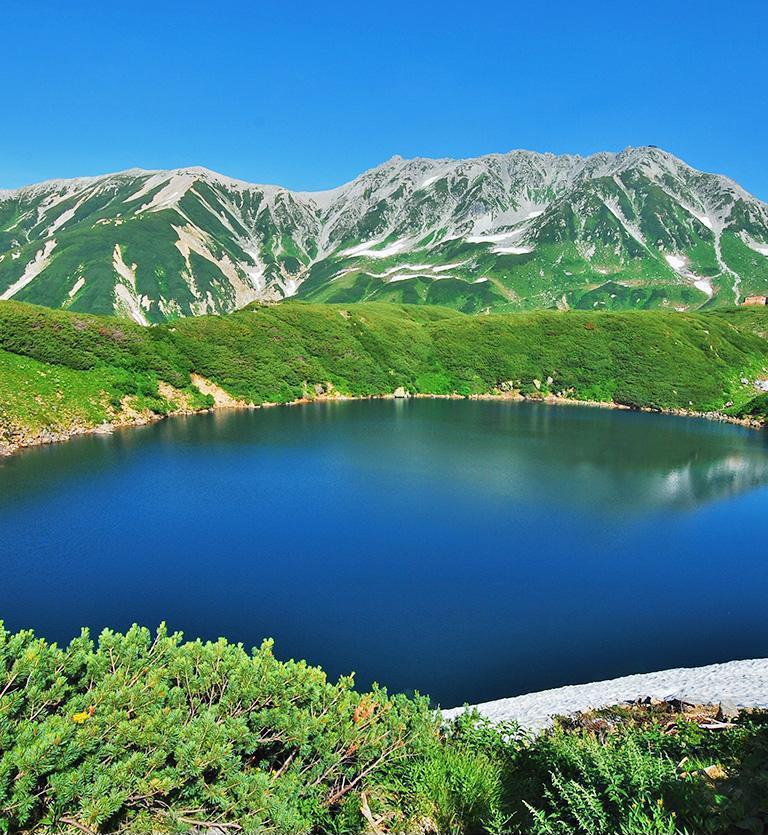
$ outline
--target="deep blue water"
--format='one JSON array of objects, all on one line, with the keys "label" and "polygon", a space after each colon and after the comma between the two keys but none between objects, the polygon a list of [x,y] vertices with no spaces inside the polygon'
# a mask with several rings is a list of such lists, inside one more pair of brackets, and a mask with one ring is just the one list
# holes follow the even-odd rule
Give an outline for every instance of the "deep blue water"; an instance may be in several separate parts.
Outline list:
[{"label": "deep blue water", "polygon": [[445,706],[642,671],[768,655],[768,434],[699,420],[571,407],[468,401],[370,401],[203,415],[27,451],[0,462],[0,616],[11,630],[29,626],[50,639],[66,642],[85,624],[93,629],[165,622],[192,637],[225,637],[251,646],[272,635],[278,657],[303,657],[336,675],[354,670],[362,687],[376,680],[394,689],[426,692]]}]

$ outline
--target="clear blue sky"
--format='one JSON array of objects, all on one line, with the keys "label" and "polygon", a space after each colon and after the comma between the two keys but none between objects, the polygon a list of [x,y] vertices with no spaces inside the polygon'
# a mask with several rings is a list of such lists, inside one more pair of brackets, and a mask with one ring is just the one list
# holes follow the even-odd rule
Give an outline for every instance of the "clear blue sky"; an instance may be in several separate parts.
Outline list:
[{"label": "clear blue sky", "polygon": [[128,2],[19,0],[4,5],[0,35],[4,95],[0,119],[0,187],[13,187],[42,179],[105,172],[131,167],[156,168],[203,165],[238,178],[310,190],[337,185],[395,154],[462,157],[519,148],[584,154],[642,144],[658,144],[697,167],[730,175],[761,198],[768,200],[768,0],[646,0],[519,2],[512,0],[344,2],[132,0]]}]

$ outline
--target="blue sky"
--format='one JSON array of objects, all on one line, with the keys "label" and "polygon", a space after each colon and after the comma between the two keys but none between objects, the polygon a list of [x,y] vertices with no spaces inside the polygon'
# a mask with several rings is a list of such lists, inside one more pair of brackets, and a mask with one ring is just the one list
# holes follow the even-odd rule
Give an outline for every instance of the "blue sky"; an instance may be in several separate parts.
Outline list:
[{"label": "blue sky", "polygon": [[690,0],[506,2],[491,0],[427,2],[318,2],[133,0],[129,3],[12,0],[4,5],[1,29],[4,101],[0,118],[0,187],[13,187],[41,179],[107,172],[131,167],[156,168],[203,165],[234,177],[304,189],[329,188],[394,155],[464,157],[519,148],[585,154],[643,144],[658,144],[701,169],[728,174],[764,200],[768,200],[768,6],[767,0]]}]

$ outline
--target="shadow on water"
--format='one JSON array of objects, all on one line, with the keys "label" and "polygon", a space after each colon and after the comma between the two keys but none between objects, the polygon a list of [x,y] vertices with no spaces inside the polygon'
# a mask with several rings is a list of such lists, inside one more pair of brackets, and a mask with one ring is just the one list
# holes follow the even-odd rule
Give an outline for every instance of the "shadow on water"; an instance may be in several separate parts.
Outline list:
[{"label": "shadow on water", "polygon": [[361,686],[374,679],[398,689],[427,691],[444,704],[489,699],[550,686],[647,670],[768,654],[768,627],[762,614],[768,575],[763,557],[768,496],[768,435],[701,420],[583,408],[480,401],[370,401],[194,416],[28,451],[0,463],[0,551],[3,561],[0,613],[9,628],[31,627],[54,640],[66,640],[85,624],[97,629],[163,621],[190,634],[258,643],[265,634],[276,637],[278,656],[304,657],[336,674],[357,669]]}]

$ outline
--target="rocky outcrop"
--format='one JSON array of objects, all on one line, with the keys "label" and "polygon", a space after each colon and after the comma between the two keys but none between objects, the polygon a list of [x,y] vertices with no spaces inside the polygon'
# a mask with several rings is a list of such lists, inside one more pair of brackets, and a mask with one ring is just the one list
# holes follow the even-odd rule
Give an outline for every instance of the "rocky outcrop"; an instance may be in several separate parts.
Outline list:
[{"label": "rocky outcrop", "polygon": [[239,400],[233,397],[221,387],[196,373],[190,375],[193,384],[201,393],[212,397],[216,408],[243,408],[249,405],[245,401]]}]

